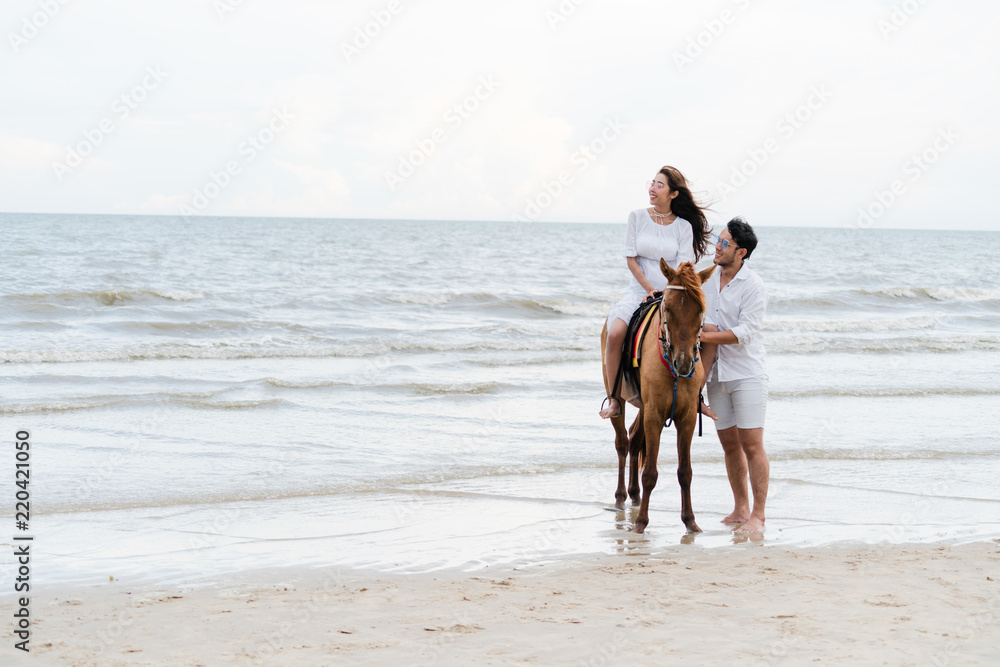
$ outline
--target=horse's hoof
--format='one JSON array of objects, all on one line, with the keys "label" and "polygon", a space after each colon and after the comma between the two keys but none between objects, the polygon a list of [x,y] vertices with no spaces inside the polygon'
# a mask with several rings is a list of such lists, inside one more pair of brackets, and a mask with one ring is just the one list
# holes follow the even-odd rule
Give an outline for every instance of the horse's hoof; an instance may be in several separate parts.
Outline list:
[{"label": "horse's hoof", "polygon": [[644,532],[645,526],[637,524],[633,527],[633,532],[637,534],[643,534]]},{"label": "horse's hoof", "polygon": [[703,532],[697,524],[693,522],[687,526],[687,531],[689,534],[694,533],[699,533]]}]

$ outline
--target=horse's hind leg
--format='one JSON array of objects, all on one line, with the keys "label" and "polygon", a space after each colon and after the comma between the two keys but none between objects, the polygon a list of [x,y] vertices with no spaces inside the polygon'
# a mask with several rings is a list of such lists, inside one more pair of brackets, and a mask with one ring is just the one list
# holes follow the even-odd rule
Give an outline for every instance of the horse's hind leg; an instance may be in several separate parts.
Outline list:
[{"label": "horse's hind leg", "polygon": [[[618,457],[618,483],[615,495],[615,504],[618,509],[623,509],[626,495],[624,473],[626,461],[629,450],[629,435],[625,428],[624,409],[624,403],[619,395],[617,399],[622,407],[619,415],[609,418],[615,430],[615,446]],[[606,322],[601,334],[602,374],[607,395],[611,396],[612,388],[608,382],[608,375],[606,371],[606,346],[608,335],[607,324]]]},{"label": "horse's hind leg", "polygon": [[638,505],[641,500],[640,485],[639,480],[640,454],[645,452],[645,435],[643,425],[643,412],[641,408],[635,421],[630,428],[629,451],[631,457],[628,493],[633,506]]}]

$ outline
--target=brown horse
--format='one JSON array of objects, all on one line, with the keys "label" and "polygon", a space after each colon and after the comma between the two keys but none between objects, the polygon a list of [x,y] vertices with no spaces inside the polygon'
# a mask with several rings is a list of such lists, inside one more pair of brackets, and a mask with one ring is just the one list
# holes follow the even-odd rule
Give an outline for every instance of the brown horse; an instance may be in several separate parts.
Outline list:
[{"label": "brown horse", "polygon": [[[699,359],[699,337],[705,304],[701,286],[711,276],[715,266],[696,274],[691,263],[682,263],[675,272],[661,259],[659,267],[668,280],[658,312],[653,316],[658,335],[647,335],[642,344],[638,387],[622,380],[619,385],[619,405],[623,399],[640,409],[636,419],[626,433],[624,412],[610,419],[615,430],[615,444],[618,455],[618,485],[615,495],[617,509],[623,509],[626,495],[624,471],[627,457],[631,455],[628,495],[634,505],[640,503],[639,482],[639,466],[643,467],[641,504],[634,529],[638,533],[643,533],[649,521],[648,512],[650,495],[657,482],[657,464],[660,435],[665,424],[672,416],[677,431],[678,475],[682,498],[682,519],[689,532],[702,532],[695,522],[690,493],[692,476],[690,449],[697,417],[700,389],[705,372]],[[605,364],[604,354],[607,335],[607,322],[601,334],[602,370]],[[608,387],[606,371],[604,375],[607,394],[611,395],[613,387]],[[623,359],[622,364],[631,363],[629,359]]]}]

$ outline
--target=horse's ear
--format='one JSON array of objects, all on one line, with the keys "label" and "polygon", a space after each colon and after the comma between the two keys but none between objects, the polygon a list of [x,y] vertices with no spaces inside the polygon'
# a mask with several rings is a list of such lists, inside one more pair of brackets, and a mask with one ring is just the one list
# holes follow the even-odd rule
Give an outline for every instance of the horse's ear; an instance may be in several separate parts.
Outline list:
[{"label": "horse's ear", "polygon": [[676,273],[673,269],[671,269],[664,259],[661,256],[660,263],[660,268],[663,275],[667,277],[668,283],[673,280]]},{"label": "horse's ear", "polygon": [[703,284],[710,278],[717,266],[713,264],[712,266],[698,273],[701,283]]}]

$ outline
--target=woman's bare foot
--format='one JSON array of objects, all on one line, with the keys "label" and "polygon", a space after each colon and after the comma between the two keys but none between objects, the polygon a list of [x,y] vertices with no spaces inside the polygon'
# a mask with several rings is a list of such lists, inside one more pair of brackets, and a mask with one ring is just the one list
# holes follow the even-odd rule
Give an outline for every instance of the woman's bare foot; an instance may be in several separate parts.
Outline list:
[{"label": "woman's bare foot", "polygon": [[749,520],[742,526],[734,531],[734,532],[742,534],[755,533],[763,533],[764,529],[764,520],[752,515]]},{"label": "woman's bare foot", "polygon": [[608,406],[600,411],[599,414],[604,420],[621,414],[621,409],[618,400],[612,396],[608,401]]}]

